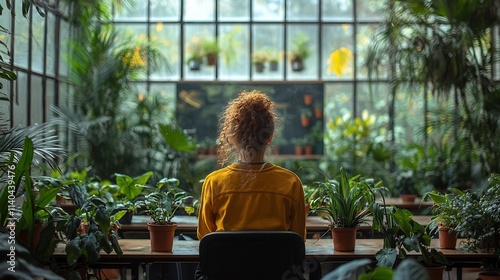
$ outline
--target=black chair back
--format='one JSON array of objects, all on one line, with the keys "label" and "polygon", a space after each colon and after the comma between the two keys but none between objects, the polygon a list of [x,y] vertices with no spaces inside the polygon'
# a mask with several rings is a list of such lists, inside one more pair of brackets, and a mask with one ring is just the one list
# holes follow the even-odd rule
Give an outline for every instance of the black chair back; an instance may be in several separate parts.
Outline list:
[{"label": "black chair back", "polygon": [[287,231],[241,231],[237,232],[216,232],[208,234],[201,239],[199,245],[200,263],[200,267],[203,272],[210,280],[235,279],[271,279],[275,280],[280,279],[303,279],[303,263],[305,256],[305,243],[301,236],[296,233]]}]

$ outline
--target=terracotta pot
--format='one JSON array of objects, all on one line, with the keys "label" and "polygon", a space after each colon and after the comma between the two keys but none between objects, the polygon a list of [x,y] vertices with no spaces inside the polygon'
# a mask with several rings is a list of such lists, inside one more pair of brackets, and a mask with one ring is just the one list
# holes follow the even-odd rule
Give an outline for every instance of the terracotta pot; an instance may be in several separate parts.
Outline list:
[{"label": "terracotta pot", "polygon": [[217,54],[207,54],[206,59],[207,57],[207,64],[208,66],[212,66],[217,64],[218,56]]},{"label": "terracotta pot", "polygon": [[311,105],[313,100],[313,96],[311,94],[307,94],[303,96],[304,100],[304,104],[309,106],[310,105]]},{"label": "terracotta pot", "polygon": [[148,223],[148,229],[150,234],[151,248],[151,252],[172,252],[174,236],[175,236],[175,230],[178,224],[159,225]]},{"label": "terracotta pot", "polygon": [[[43,225],[45,224],[34,224],[33,229],[33,244],[32,250],[36,249],[40,239],[40,235],[45,226]],[[19,238],[26,248],[30,249],[29,238],[29,234],[27,229],[20,231],[20,235]]]},{"label": "terracotta pot", "polygon": [[441,227],[439,230],[439,238],[440,248],[445,249],[455,249],[457,241],[457,232],[453,231],[454,232],[449,232],[449,228],[447,227]]},{"label": "terracotta pot", "polygon": [[294,149],[295,155],[303,155],[303,147],[301,146],[295,146]]},{"label": "terracotta pot", "polygon": [[439,280],[443,279],[443,274],[445,266],[438,266],[436,267],[425,267],[426,270],[429,277],[429,280]]},{"label": "terracotta pot", "polygon": [[480,272],[478,276],[479,276],[479,279],[484,280],[500,280],[500,273],[496,272],[488,272],[482,271],[484,272]]},{"label": "terracotta pot", "polygon": [[333,228],[331,229],[333,241],[334,251],[345,252],[350,252],[354,251],[355,247],[356,235],[357,227],[353,227],[355,228]]},{"label": "terracotta pot", "polygon": [[310,125],[311,119],[310,117],[301,117],[301,125],[304,127],[308,127]]},{"label": "terracotta pot", "polygon": [[314,108],[314,114],[316,119],[322,119],[323,115],[323,109],[321,108]]},{"label": "terracotta pot", "polygon": [[412,194],[400,194],[400,196],[402,200],[403,203],[414,203],[417,196],[418,195]]},{"label": "terracotta pot", "polygon": [[311,146],[305,146],[304,149],[304,154],[307,155],[312,155],[313,153],[313,147]]}]

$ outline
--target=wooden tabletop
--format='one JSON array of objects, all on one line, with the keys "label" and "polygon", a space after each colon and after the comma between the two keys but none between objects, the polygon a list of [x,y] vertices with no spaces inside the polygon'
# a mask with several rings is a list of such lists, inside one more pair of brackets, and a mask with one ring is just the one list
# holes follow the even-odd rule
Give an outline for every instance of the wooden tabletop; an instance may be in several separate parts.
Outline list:
[{"label": "wooden tabletop", "polygon": [[[199,241],[195,240],[174,240],[173,252],[167,253],[155,253],[151,252],[150,239],[120,239],[119,243],[124,254],[119,259],[114,252],[109,255],[103,252],[101,254],[100,262],[108,262],[115,261],[137,263],[168,262],[198,262],[199,258]],[[327,239],[307,239],[305,245],[307,259],[314,259],[321,262],[330,261],[339,261],[346,262],[361,258],[366,258],[375,260],[375,255],[383,246],[383,239],[356,239],[355,252],[340,252],[334,251],[332,238]],[[476,253],[463,250],[439,249],[447,258],[449,262],[462,262],[481,261],[486,258],[494,258],[494,253]],[[59,244],[55,251],[54,256],[61,258],[65,257],[64,244]],[[433,239],[431,245],[437,249],[439,239]],[[420,254],[412,251],[408,256],[417,256]]]}]

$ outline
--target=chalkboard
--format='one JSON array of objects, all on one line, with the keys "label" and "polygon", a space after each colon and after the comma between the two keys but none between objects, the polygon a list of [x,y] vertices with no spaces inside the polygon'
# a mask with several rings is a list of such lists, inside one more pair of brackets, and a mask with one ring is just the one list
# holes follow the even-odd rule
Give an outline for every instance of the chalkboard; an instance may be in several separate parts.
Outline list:
[{"label": "chalkboard", "polygon": [[[189,83],[178,83],[177,88],[177,94],[176,115],[178,124],[195,138],[201,147],[215,148],[218,131],[218,123],[220,116],[229,100],[234,99],[242,90],[259,90],[266,94],[275,102],[279,121],[278,127],[271,146],[280,150],[275,149],[275,153],[284,154],[301,154],[294,147],[301,146],[302,154],[307,151],[305,147],[312,147],[312,154],[323,154],[323,83],[316,83],[240,84],[211,84]],[[308,117],[309,122],[303,121],[303,117]]]}]

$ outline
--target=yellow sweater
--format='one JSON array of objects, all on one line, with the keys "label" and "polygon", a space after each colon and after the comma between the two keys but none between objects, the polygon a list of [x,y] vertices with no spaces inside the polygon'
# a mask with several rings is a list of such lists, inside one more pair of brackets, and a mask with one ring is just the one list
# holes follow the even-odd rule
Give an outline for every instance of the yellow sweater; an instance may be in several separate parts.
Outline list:
[{"label": "yellow sweater", "polygon": [[305,219],[305,206],[304,195],[301,181],[295,173],[273,164],[267,163],[263,165],[256,165],[234,164],[211,173],[206,178],[202,187],[201,203],[200,204],[197,235],[199,239],[210,232],[219,231],[266,230],[290,230],[306,238]]}]

